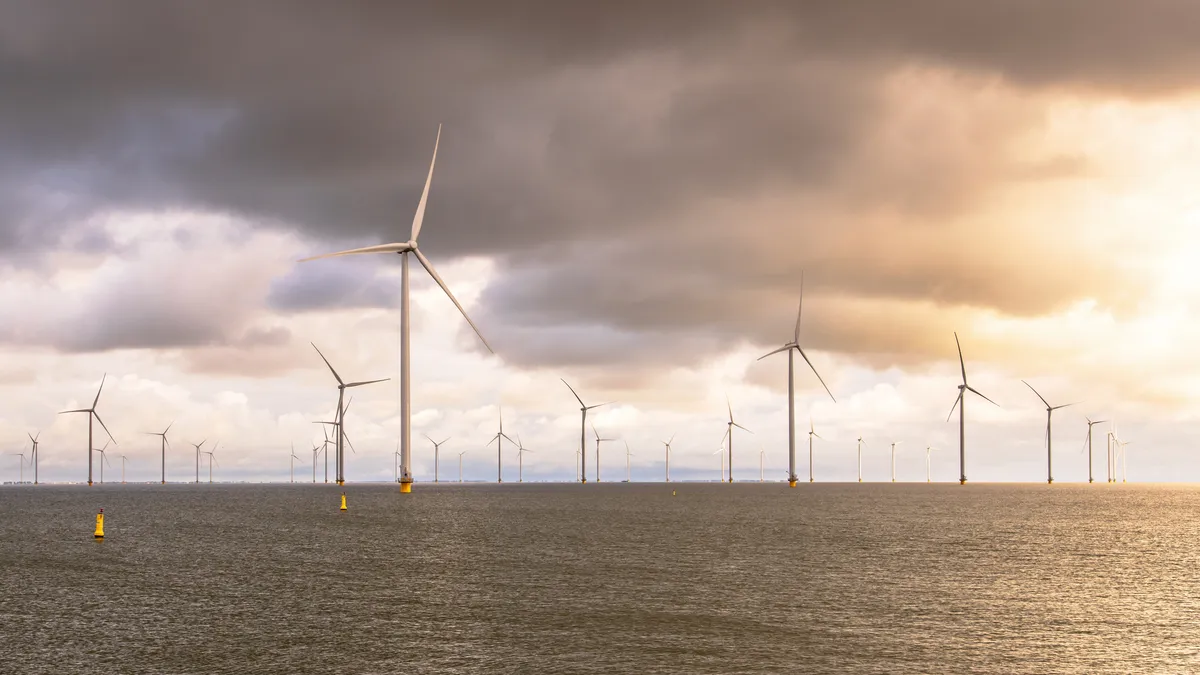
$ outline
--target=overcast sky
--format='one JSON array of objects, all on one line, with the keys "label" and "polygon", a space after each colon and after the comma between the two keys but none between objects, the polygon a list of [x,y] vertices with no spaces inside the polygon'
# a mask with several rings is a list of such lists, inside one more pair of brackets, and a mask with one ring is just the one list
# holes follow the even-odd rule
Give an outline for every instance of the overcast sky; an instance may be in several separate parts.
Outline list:
[{"label": "overcast sky", "polygon": [[[218,440],[216,479],[287,480],[291,444],[305,461],[296,472],[311,479],[311,446],[336,405],[336,383],[311,346],[315,342],[346,379],[393,379],[357,390],[346,428],[358,452],[346,457],[349,480],[391,480],[398,430],[399,257],[294,261],[321,252],[406,239],[440,123],[444,125],[421,245],[496,350],[492,357],[420,267],[413,270],[414,477],[433,478],[432,437],[444,438],[442,476],[456,478],[460,451],[467,479],[494,479],[496,452],[485,447],[503,405],[506,431],[535,451],[524,460],[527,479],[574,477],[580,414],[562,376],[590,403],[617,400],[591,417],[604,436],[603,478],[623,478],[627,440],[635,479],[661,479],[664,441],[674,435],[673,476],[715,479],[728,399],[745,432],[735,434],[735,479],[757,479],[761,449],[769,478],[783,479],[787,463],[786,357],[756,358],[790,339],[804,273],[802,344],[838,400],[835,404],[798,359],[797,426],[815,425],[818,480],[853,480],[856,438],[865,437],[864,478],[887,479],[894,440],[900,480],[923,480],[927,445],[936,481],[957,479],[957,419],[946,422],[960,382],[953,331],[961,337],[970,383],[1000,405],[968,398],[968,476],[973,480],[1045,480],[1045,406],[1020,381],[1025,378],[1053,404],[1081,402],[1054,414],[1056,481],[1086,481],[1085,418],[1114,420],[1128,447],[1131,481],[1199,480],[1200,398],[1200,195],[1200,5],[1190,2],[678,2],[202,3],[165,1],[77,3],[15,0],[0,7],[0,447],[28,453],[28,433],[41,432],[42,480],[86,480],[86,416],[55,413],[89,404],[104,373],[109,375],[99,409],[134,480],[158,476],[157,437],[173,421],[168,479],[194,477],[193,442]],[[1104,480],[1104,424],[1097,431],[1095,473]],[[17,478],[17,457],[0,457],[0,481]],[[505,479],[516,480],[516,454],[504,448]],[[800,477],[807,479],[807,436],[800,436]]]}]

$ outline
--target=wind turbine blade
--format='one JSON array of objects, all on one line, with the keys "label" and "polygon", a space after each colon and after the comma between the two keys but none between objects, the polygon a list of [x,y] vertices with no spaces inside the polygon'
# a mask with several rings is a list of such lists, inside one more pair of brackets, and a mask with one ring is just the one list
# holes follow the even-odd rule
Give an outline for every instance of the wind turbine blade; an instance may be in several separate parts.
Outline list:
[{"label": "wind turbine blade", "polygon": [[310,342],[310,343],[314,348],[329,368],[340,385],[344,385],[344,383],[340,377],[330,363],[324,356],[322,352],[317,348],[315,344]]},{"label": "wind turbine blade", "polygon": [[1022,380],[1022,382],[1026,384],[1043,402],[1048,408],[1051,407],[1047,400],[1030,385],[1027,381]]},{"label": "wind turbine blade", "polygon": [[572,387],[562,378],[559,379],[565,384],[580,403],[582,407],[586,407],[586,405]]},{"label": "wind turbine blade", "polygon": [[87,412],[89,413],[93,411],[90,409],[79,409],[73,410],[62,411],[57,414],[80,413]]},{"label": "wind turbine blade", "polygon": [[960,393],[956,398],[956,400],[947,418],[947,423],[953,415],[953,413],[958,406],[962,399],[964,395],[965,389],[960,389]]},{"label": "wind turbine blade", "polygon": [[728,427],[722,437],[721,442],[724,443],[725,439],[730,435],[730,431]]},{"label": "wind turbine blade", "polygon": [[440,445],[445,443],[453,437],[447,437],[447,438],[437,444],[437,445],[441,446]]},{"label": "wind turbine blade", "polygon": [[992,403],[998,407],[1000,407],[998,403],[995,402],[981,393],[974,389],[973,387],[968,386],[965,388],[979,396],[985,400]]},{"label": "wind turbine blade", "polygon": [[452,301],[483,343],[491,353],[495,353],[491,346],[483,336],[481,332],[467,314],[465,310],[438,274],[428,259],[417,249],[413,249],[413,252],[430,275]]},{"label": "wind turbine blade", "polygon": [[772,355],[786,351],[793,347],[795,343],[789,344],[769,352],[758,358],[757,360],[760,361]]},{"label": "wind turbine blade", "polygon": [[439,124],[437,135],[435,139],[435,146],[426,182],[413,220],[410,239],[415,242],[419,235],[421,229],[426,208],[428,195],[436,161],[437,152],[440,141],[441,124]]},{"label": "wind turbine blade", "polygon": [[1075,405],[1076,405],[1082,402],[1072,402],[1074,403],[1070,403],[1052,407],[1051,410],[1055,410]]},{"label": "wind turbine blade", "polygon": [[94,400],[93,409],[95,408],[98,403],[106,378],[106,372],[102,377],[102,381],[98,389],[97,394]]},{"label": "wind turbine blade", "polygon": [[434,439],[430,438],[427,434],[422,434],[424,437],[436,446],[437,444],[432,440]]},{"label": "wind turbine blade", "polygon": [[98,414],[94,410],[90,413],[95,416],[97,420],[108,435],[113,444],[118,445],[111,433],[107,428]]},{"label": "wind turbine blade", "polygon": [[610,401],[604,403],[586,407],[587,410],[595,409],[596,408],[601,407],[615,403],[615,401]]},{"label": "wind turbine blade", "polygon": [[731,404],[727,395],[727,408],[729,413],[729,417],[731,424],[733,421],[733,417],[731,408]]},{"label": "wind turbine blade", "polygon": [[321,259],[351,255],[374,253],[400,253],[411,249],[410,244],[406,243],[392,243],[348,250],[305,258],[298,261],[302,263]]},{"label": "wind turbine blade", "polygon": [[811,362],[803,350],[803,349],[798,346],[796,348],[801,355],[817,377],[833,401],[836,402],[836,399]]},{"label": "wind turbine blade", "polygon": [[170,430],[173,426],[174,422],[174,419],[162,433],[165,436]]},{"label": "wind turbine blade", "polygon": [[352,453],[356,454],[356,451],[351,441],[349,436],[343,432],[343,438],[350,449],[351,449]]},{"label": "wind turbine blade", "polygon": [[954,332],[954,336],[956,341],[956,345],[960,359],[960,366],[964,385],[968,384],[965,372],[965,362],[963,358],[960,342],[956,332]]},{"label": "wind turbine blade", "polygon": [[743,426],[735,422],[733,425],[734,426],[748,432],[749,433],[754,433]]},{"label": "wind turbine blade", "polygon": [[800,300],[799,298],[797,317],[794,333],[794,338],[793,342],[798,345],[799,341],[799,335],[801,323],[804,285],[804,272],[802,269],[800,291]]},{"label": "wind turbine blade", "polygon": [[593,426],[593,431],[597,440],[600,440],[600,437],[594,425]]},{"label": "wind turbine blade", "polygon": [[668,440],[667,445],[670,445],[673,441],[676,435],[677,434],[673,434],[669,441]]},{"label": "wind turbine blade", "polygon": [[346,388],[357,387],[376,383],[385,382],[390,380],[390,378],[384,378],[370,381],[356,382],[345,385]]},{"label": "wind turbine blade", "polygon": [[814,432],[813,431],[813,436],[818,439],[824,440],[823,437],[819,436],[820,435]]}]

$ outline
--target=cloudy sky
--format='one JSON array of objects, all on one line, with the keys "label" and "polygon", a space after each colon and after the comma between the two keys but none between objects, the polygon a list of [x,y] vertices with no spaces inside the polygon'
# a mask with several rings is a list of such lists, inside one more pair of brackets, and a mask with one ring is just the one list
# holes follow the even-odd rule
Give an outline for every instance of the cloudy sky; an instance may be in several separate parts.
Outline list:
[{"label": "cloudy sky", "polygon": [[[558,378],[567,378],[588,403],[617,400],[592,416],[599,431],[630,443],[635,480],[662,477],[662,441],[675,434],[674,476],[715,479],[727,397],[748,433],[735,435],[735,478],[756,478],[762,449],[769,478],[783,478],[787,460],[786,357],[756,358],[789,340],[804,274],[803,345],[838,400],[832,403],[810,371],[797,369],[797,424],[815,423],[819,480],[853,480],[856,437],[865,437],[864,478],[886,479],[894,440],[900,480],[924,479],[924,448],[931,445],[934,479],[957,478],[957,420],[946,422],[959,382],[953,331],[961,337],[971,384],[1000,405],[968,399],[968,475],[974,480],[1045,480],[1044,406],[1020,381],[1025,378],[1054,404],[1082,402],[1055,413],[1056,480],[1086,480],[1085,417],[1114,419],[1128,446],[1130,480],[1198,480],[1200,296],[1200,5],[1166,0],[963,3],[950,0],[873,3],[448,1],[439,3],[103,2],[11,1],[0,6],[0,436],[4,452],[28,451],[27,433],[41,430],[42,480],[86,480],[86,417],[55,413],[89,404],[104,373],[109,375],[99,408],[137,480],[158,476],[156,432],[173,422],[168,479],[193,477],[192,442],[219,441],[217,479],[286,480],[292,443],[310,480],[311,445],[336,405],[335,384],[310,341],[349,379],[393,378],[356,391],[347,429],[358,451],[346,459],[350,480],[391,480],[398,429],[398,256],[294,262],[320,252],[406,239],[440,123],[444,127],[421,245],[497,351],[492,357],[424,272],[413,274],[415,478],[432,479],[433,451],[421,434],[445,438],[442,473],[456,478],[459,451],[468,480],[495,477],[495,450],[485,448],[503,406],[506,430],[527,444],[526,477],[563,480],[575,474],[579,406]],[[604,447],[605,476],[624,477],[624,444]],[[0,460],[0,480],[17,478],[17,457]],[[505,478],[516,479],[516,456],[505,447]],[[1096,472],[1104,480],[1103,435],[1098,433]]]}]

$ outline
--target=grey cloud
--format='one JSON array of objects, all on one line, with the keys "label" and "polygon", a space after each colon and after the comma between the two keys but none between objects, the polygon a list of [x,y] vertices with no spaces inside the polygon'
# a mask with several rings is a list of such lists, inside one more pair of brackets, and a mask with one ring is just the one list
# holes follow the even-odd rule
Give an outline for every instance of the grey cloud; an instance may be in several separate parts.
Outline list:
[{"label": "grey cloud", "polygon": [[327,263],[297,266],[288,274],[273,281],[267,300],[268,307],[276,312],[287,313],[340,309],[398,306],[399,290],[399,280],[376,277],[375,272],[379,267],[373,260],[363,259],[358,260],[348,259],[334,264]]},{"label": "grey cloud", "polygon": [[[888,78],[907,67],[938,67],[1036,90],[1079,88],[1125,96],[1168,95],[1191,86],[1200,59],[1199,6],[1180,2],[1012,2],[989,5],[933,0],[913,3],[655,2],[231,3],[109,2],[104,11],[81,12],[68,2],[15,2],[0,10],[0,255],[69,246],[112,251],[112,242],[74,239],[68,224],[96,210],[177,207],[245,214],[270,227],[294,227],[329,244],[405,239],[439,121],[447,123],[422,244],[436,261],[471,253],[497,256],[503,275],[484,295],[484,317],[504,355],[519,363],[698,358],[739,340],[774,343],[779,317],[790,313],[802,268],[809,269],[815,296],[895,300],[898,306],[924,297],[951,308],[973,305],[1026,316],[1063,307],[1087,291],[1120,306],[1130,290],[1086,258],[1069,276],[1004,245],[995,232],[963,234],[957,220],[999,181],[1077,178],[1089,169],[1086,156],[1013,161],[997,157],[1006,138],[1041,123],[1041,107],[973,102],[962,126],[921,110],[916,125],[891,128],[896,94]],[[211,320],[211,307],[158,306],[131,288],[107,301],[120,322],[77,321],[61,349],[206,345],[238,340]],[[268,304],[279,312],[395,304],[393,290],[347,263],[294,273],[274,282]],[[831,315],[828,333],[813,324],[819,347],[873,354],[882,338],[855,337]],[[795,210],[747,214],[735,205],[782,194]]]}]

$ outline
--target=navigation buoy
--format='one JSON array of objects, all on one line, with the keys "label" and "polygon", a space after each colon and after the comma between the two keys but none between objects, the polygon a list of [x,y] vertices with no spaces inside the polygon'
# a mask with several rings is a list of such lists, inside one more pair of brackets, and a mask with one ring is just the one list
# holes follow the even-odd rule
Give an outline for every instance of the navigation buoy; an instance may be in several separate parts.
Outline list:
[{"label": "navigation buoy", "polygon": [[347,511],[346,496],[344,491],[341,496],[341,502],[340,511]]},{"label": "navigation buoy", "polygon": [[104,517],[103,510],[101,507],[96,517],[96,525],[94,535],[95,540],[103,540],[104,536]]},{"label": "navigation buoy", "polygon": [[672,492],[672,496],[676,496],[676,491],[673,490]]}]

